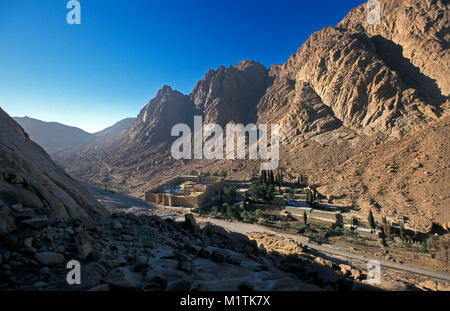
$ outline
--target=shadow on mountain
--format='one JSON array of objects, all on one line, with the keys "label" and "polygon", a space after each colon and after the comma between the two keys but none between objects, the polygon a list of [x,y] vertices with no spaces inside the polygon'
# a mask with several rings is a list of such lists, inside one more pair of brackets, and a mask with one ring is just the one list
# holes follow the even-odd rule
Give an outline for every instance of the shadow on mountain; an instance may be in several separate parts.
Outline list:
[{"label": "shadow on mountain", "polygon": [[437,107],[439,107],[446,102],[446,97],[442,95],[441,91],[436,82],[436,81],[421,73],[419,68],[413,65],[410,60],[403,56],[403,47],[387,39],[380,35],[376,35],[369,39],[375,44],[377,54],[385,63],[389,67],[398,74],[403,82],[408,88],[412,88],[418,91],[419,94],[431,104]]}]

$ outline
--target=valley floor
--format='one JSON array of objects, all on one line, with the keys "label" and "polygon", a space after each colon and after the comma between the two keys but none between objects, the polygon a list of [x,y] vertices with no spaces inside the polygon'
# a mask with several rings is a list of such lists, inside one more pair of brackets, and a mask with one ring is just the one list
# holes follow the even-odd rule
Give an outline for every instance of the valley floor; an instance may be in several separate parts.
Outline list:
[{"label": "valley floor", "polygon": [[[198,223],[211,223],[226,229],[231,232],[240,233],[251,237],[256,235],[260,238],[268,239],[277,237],[290,240],[303,245],[307,245],[310,253],[320,258],[324,258],[326,266],[326,261],[330,261],[337,265],[349,265],[357,268],[362,271],[367,271],[367,262],[371,260],[376,260],[380,263],[382,274],[380,287],[387,290],[450,290],[450,275],[445,273],[432,271],[409,264],[408,265],[379,260],[378,258],[368,258],[367,255],[361,255],[361,252],[352,252],[351,250],[335,245],[320,245],[310,242],[307,237],[300,235],[294,235],[275,231],[268,228],[253,224],[227,221],[219,219],[197,217]],[[119,210],[123,212],[139,215],[145,215],[158,216],[165,219],[170,218],[176,221],[184,220],[184,211],[180,209],[156,207],[142,200],[121,194],[111,192],[88,186],[89,191],[111,212],[115,212]]]}]

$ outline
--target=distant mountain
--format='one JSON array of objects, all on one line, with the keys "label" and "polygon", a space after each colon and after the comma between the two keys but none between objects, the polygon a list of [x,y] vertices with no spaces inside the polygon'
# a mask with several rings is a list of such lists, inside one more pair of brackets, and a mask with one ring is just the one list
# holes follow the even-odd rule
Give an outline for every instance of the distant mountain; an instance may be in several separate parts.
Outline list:
[{"label": "distant mountain", "polygon": [[91,143],[97,140],[116,135],[128,127],[136,118],[128,118],[120,121],[108,128],[93,134],[88,133],[79,128],[69,126],[55,122],[46,122],[36,119],[28,117],[14,117],[13,119],[29,134],[30,138],[41,146],[51,154],[60,150]]},{"label": "distant mountain", "polygon": [[[1,212],[0,221],[5,222],[5,205],[20,204],[27,208],[28,215],[41,215],[35,219],[42,220],[45,214],[50,222],[60,219],[69,219],[74,218],[89,222],[90,215],[94,213],[107,215],[106,210],[75,180],[68,176],[62,168],[55,164],[45,151],[28,137],[27,133],[8,115],[0,108],[0,156],[1,160],[0,167],[0,206]],[[29,118],[21,118],[24,123],[34,125],[39,124],[38,120],[33,120]],[[68,127],[53,124],[51,129],[63,131]],[[0,229],[9,231],[8,225]],[[12,222],[10,230],[14,230],[15,226]],[[72,133],[80,133],[73,129]]]},{"label": "distant mountain", "polygon": [[94,136],[98,137],[102,137],[114,135],[118,134],[124,130],[132,124],[136,119],[137,118],[126,118],[103,130],[93,134]]},{"label": "distant mountain", "polygon": [[47,122],[27,117],[14,117],[13,119],[21,125],[24,130],[28,133],[31,139],[40,145],[49,152],[65,147],[76,146],[85,143],[92,142],[97,137],[78,128],[54,122]]}]

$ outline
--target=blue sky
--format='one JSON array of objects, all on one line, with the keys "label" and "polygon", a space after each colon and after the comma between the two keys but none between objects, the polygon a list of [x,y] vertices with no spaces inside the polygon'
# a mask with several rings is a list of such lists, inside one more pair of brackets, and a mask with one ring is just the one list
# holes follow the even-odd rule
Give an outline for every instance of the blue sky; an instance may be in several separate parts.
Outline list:
[{"label": "blue sky", "polygon": [[0,106],[12,116],[28,116],[47,121],[54,121],[78,127],[90,132],[98,131],[124,118],[136,116],[140,110],[156,93],[162,85],[167,84],[187,95],[209,69],[233,65],[244,59],[256,60],[267,66],[276,63],[284,63],[308,38],[310,34],[326,26],[334,26],[353,8],[365,2],[361,0],[279,1],[248,0],[234,1],[210,1],[90,0],[79,0],[81,7],[81,25],[68,25],[65,18],[69,11],[66,7],[67,0],[0,0]]}]

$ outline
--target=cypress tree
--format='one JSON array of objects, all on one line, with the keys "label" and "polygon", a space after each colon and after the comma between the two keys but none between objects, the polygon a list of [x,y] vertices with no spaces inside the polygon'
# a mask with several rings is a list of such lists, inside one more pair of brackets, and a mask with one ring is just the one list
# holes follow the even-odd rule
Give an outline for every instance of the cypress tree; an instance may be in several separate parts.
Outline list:
[{"label": "cypress tree", "polygon": [[262,180],[263,184],[266,184],[267,182],[267,173],[264,169],[262,172]]},{"label": "cypress tree", "polygon": [[273,185],[274,183],[274,174],[272,170],[270,170],[269,173],[270,184]]},{"label": "cypress tree", "polygon": [[372,229],[375,229],[376,227],[376,226],[375,222],[374,217],[371,210],[369,211],[368,220],[369,224]]}]

